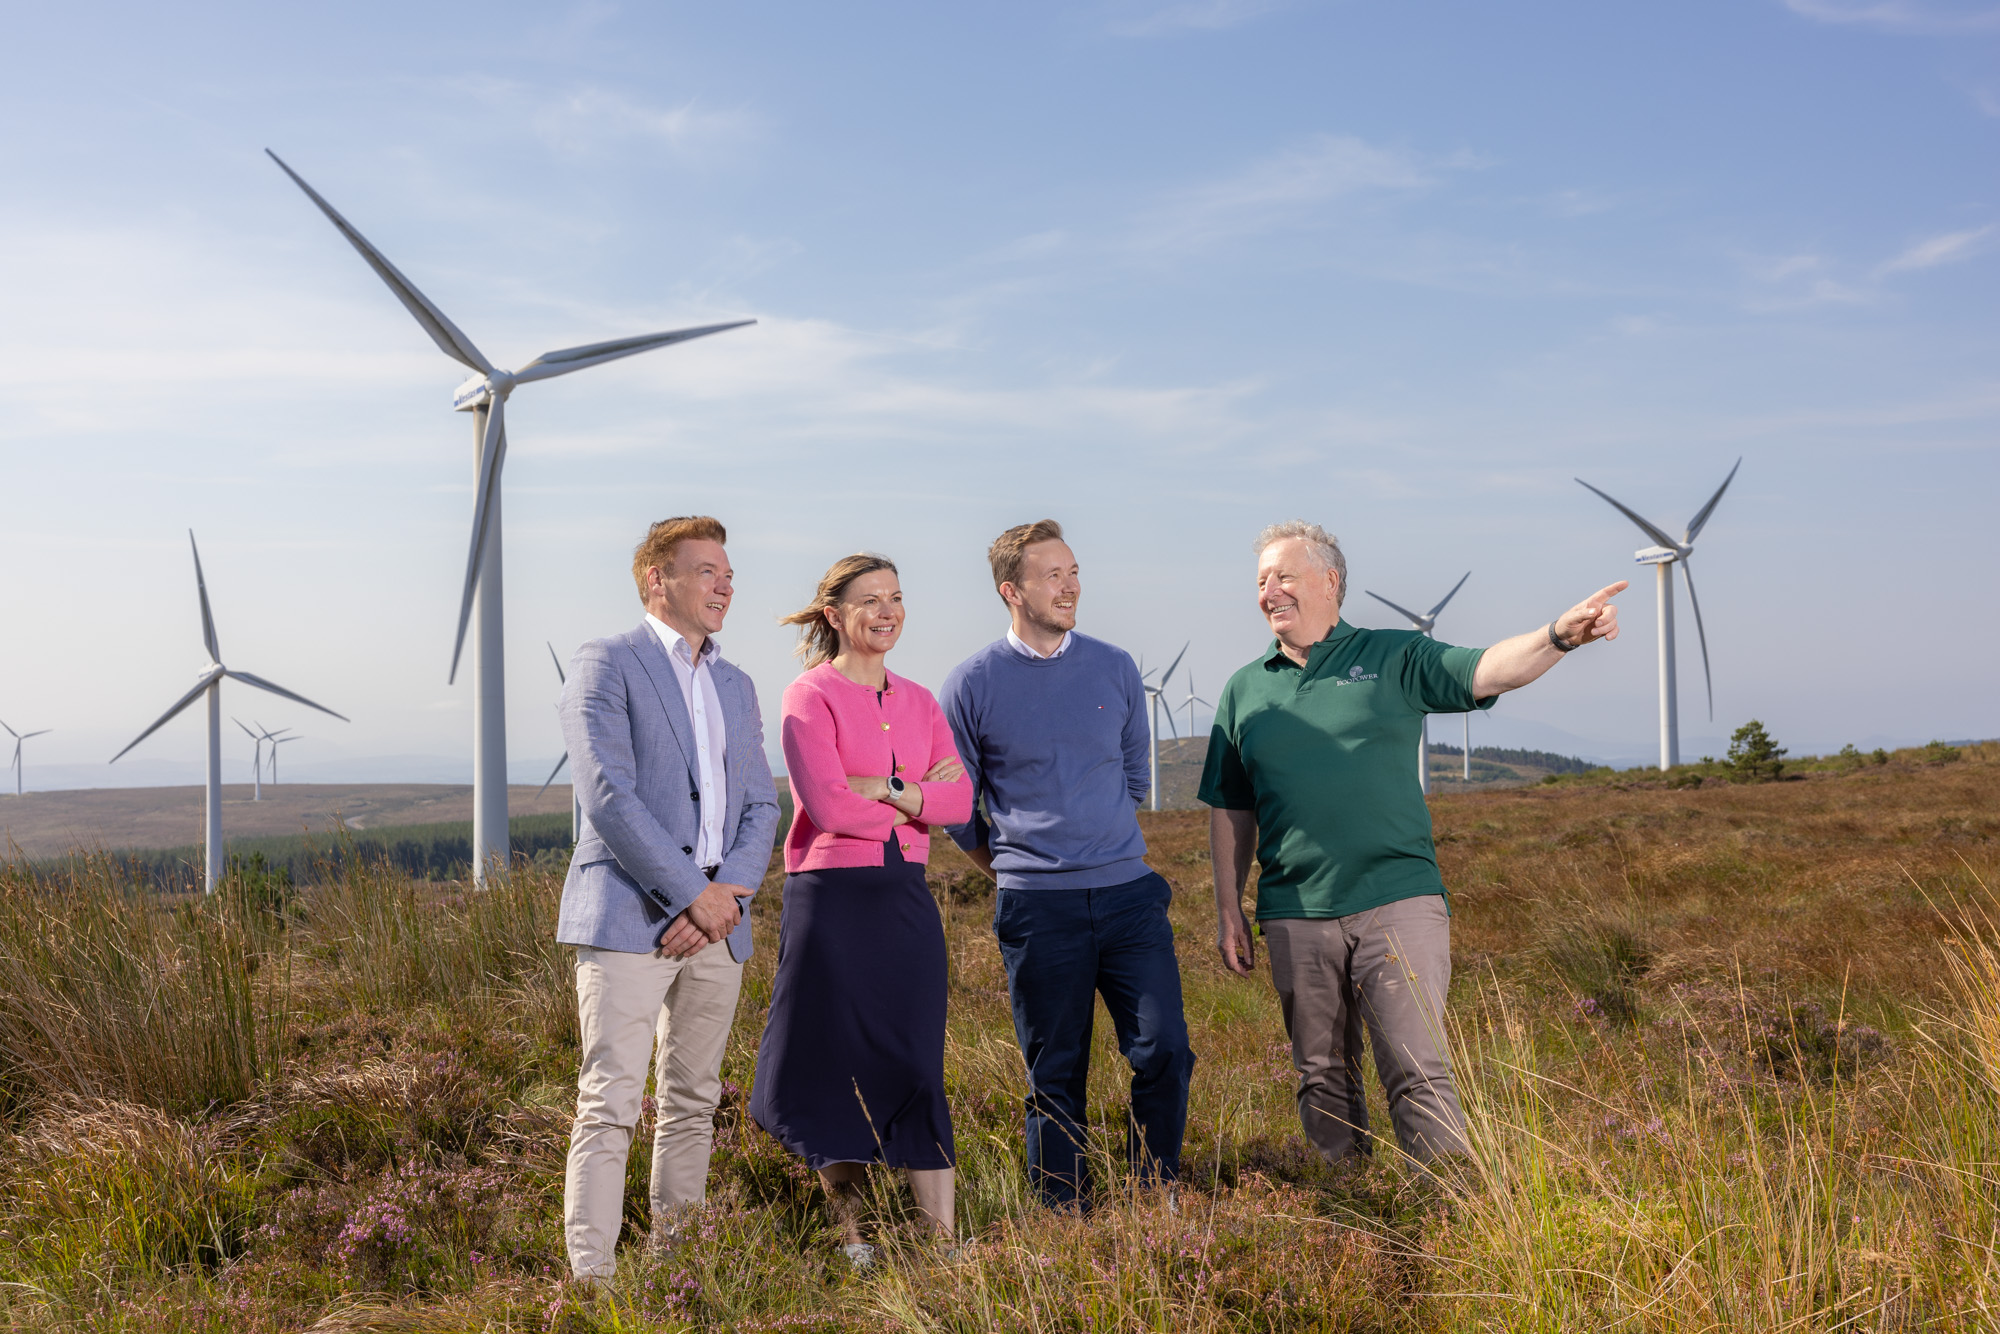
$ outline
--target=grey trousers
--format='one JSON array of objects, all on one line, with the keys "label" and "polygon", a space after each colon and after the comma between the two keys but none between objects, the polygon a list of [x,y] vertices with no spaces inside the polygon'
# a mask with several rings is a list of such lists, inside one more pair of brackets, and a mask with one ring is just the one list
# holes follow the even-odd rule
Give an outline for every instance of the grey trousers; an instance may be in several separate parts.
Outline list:
[{"label": "grey trousers", "polygon": [[1399,901],[1346,917],[1327,919],[1272,919],[1261,923],[1299,1080],[1297,1100],[1306,1136],[1331,1161],[1372,1151],[1361,1065],[1364,1024],[1367,1029],[1400,1149],[1419,1163],[1466,1150],[1464,1121],[1443,1036],[1443,1005],[1450,978],[1449,919],[1442,896],[1432,895]]}]

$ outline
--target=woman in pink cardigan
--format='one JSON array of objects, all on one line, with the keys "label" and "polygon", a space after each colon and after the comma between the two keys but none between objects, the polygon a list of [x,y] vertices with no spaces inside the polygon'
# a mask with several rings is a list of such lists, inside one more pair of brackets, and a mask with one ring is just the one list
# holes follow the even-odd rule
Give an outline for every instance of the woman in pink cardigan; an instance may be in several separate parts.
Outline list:
[{"label": "woman in pink cardigan", "polygon": [[923,876],[932,828],[961,824],[971,816],[972,794],[942,710],[928,690],[885,669],[884,659],[899,637],[905,615],[896,568],[884,557],[856,554],[839,561],[824,575],[812,604],[784,621],[802,626],[801,653],[809,668],[784,692],[781,737],[795,810],[785,847],[786,870],[777,971],[749,1109],[756,1122],[821,1174],[851,1262],[866,1269],[874,1255],[859,1233],[866,1165],[881,1163],[907,1171],[918,1209],[947,1240],[953,1233],[955,1152],[943,1081],[947,951],[939,916]]}]

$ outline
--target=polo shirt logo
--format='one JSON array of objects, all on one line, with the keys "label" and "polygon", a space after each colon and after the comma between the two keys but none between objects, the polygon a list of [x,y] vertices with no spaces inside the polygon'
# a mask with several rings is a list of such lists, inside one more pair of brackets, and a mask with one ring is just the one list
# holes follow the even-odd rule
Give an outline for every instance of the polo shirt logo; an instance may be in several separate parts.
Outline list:
[{"label": "polo shirt logo", "polygon": [[1379,673],[1365,672],[1362,666],[1357,663],[1350,667],[1346,681],[1335,677],[1335,685],[1344,685],[1352,683],[1357,683],[1379,679]]}]

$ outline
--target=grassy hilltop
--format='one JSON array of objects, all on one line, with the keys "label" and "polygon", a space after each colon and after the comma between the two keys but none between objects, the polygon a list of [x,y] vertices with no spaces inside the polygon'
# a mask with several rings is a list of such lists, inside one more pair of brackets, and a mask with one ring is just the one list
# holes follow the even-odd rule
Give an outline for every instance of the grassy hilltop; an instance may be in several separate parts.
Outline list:
[{"label": "grassy hilltop", "polygon": [[[0,1328],[118,1331],[435,1330],[1896,1330],[1993,1328],[2000,1299],[2000,962],[1988,888],[2000,890],[2000,745],[1794,765],[1784,781],[1737,785],[1698,765],[1668,776],[1596,773],[1434,798],[1439,848],[1455,910],[1454,1040],[1477,1153],[1451,1191],[1412,1179],[1383,1151],[1367,1169],[1330,1173],[1301,1144],[1286,1047],[1268,977],[1233,979],[1215,962],[1203,815],[1144,815],[1155,864],[1180,890],[1173,910],[1198,1063],[1179,1208],[1122,1182],[1107,1151],[1105,1202],[1087,1218],[1050,1217],[1023,1203],[1018,1132],[1023,1085],[990,918],[992,886],[947,848],[930,870],[951,948],[949,1082],[961,1156],[962,1255],[947,1260],[918,1241],[901,1194],[885,1181],[874,1217],[893,1260],[868,1281],[845,1272],[811,1176],[749,1125],[744,1109],[770,986],[781,875],[775,866],[755,910],[759,940],[729,1053],[709,1212],[695,1241],[657,1263],[629,1249],[615,1298],[594,1303],[561,1282],[560,1195],[577,1049],[566,952],[550,943],[559,871],[531,863],[482,896],[354,857],[305,886],[242,871],[210,902],[135,893],[112,863],[77,861],[53,884],[24,865],[0,870]],[[1121,1138],[1122,1064],[1100,1013],[1091,1108],[1107,1149]],[[629,1175],[629,1220],[644,1217],[646,1153]]]}]

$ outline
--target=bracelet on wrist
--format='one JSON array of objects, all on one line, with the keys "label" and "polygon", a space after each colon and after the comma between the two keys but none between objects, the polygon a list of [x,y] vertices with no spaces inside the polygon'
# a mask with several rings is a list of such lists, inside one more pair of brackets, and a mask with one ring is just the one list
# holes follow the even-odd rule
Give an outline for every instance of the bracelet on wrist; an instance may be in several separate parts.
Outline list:
[{"label": "bracelet on wrist", "polygon": [[1557,651],[1566,654],[1580,647],[1582,643],[1572,643],[1564,640],[1557,635],[1554,621],[1550,621],[1547,632],[1550,645]]}]

